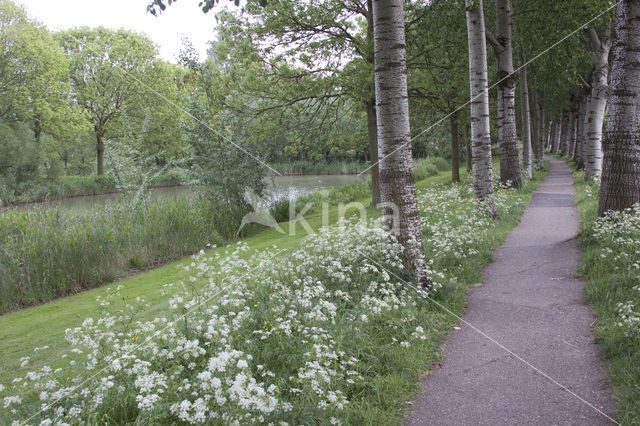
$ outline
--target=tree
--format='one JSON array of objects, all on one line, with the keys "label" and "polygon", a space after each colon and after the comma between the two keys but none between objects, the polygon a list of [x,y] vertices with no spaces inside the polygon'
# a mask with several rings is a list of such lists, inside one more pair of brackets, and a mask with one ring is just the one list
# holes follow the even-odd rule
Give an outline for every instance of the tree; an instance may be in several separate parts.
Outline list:
[{"label": "tree", "polygon": [[[398,220],[398,239],[404,248],[404,254],[410,269],[416,272],[417,280],[422,287],[429,288],[433,284],[428,274],[422,239],[413,169],[408,102],[404,14],[402,0],[373,0],[374,40],[376,107],[379,140],[381,149],[380,178],[381,195],[384,222],[388,228],[392,228],[392,221]],[[393,206],[397,207],[398,218],[394,217],[394,210]]]},{"label": "tree", "polygon": [[0,119],[9,122],[22,121],[30,123],[37,141],[43,132],[55,135],[63,138],[70,135],[74,136],[81,121],[76,118],[77,112],[72,107],[70,99],[70,87],[68,83],[69,64],[63,52],[46,28],[28,18],[24,9],[9,1],[0,0]]},{"label": "tree", "polygon": [[104,172],[104,146],[105,140],[123,133],[116,128],[117,121],[126,107],[132,115],[136,109],[135,105],[142,105],[150,94],[148,88],[143,85],[150,82],[148,74],[153,68],[156,55],[156,48],[150,40],[143,36],[129,31],[121,30],[114,31],[103,28],[90,29],[85,27],[66,31],[57,35],[71,62],[71,79],[74,95],[79,105],[87,112],[95,135],[97,159],[97,173],[101,176]]},{"label": "tree", "polygon": [[497,212],[494,199],[490,130],[487,58],[484,16],[482,0],[465,0],[467,21],[469,57],[471,125],[474,196],[475,200],[485,206],[490,214],[496,218]]},{"label": "tree", "polygon": [[[365,110],[368,148],[371,167],[373,205],[379,202],[378,163],[375,104],[371,2],[366,0],[323,0],[317,1],[284,0],[276,2],[270,2],[265,6],[250,1],[240,14],[218,13],[221,43],[231,64],[241,65],[249,57],[257,55],[260,79],[245,76],[245,67],[240,67],[243,89],[254,93],[246,101],[253,106],[251,110],[239,104],[235,109],[251,111],[257,116],[269,111],[297,108],[304,110],[303,115],[313,116],[315,108],[330,107],[337,102],[343,102],[342,109],[346,104],[338,98],[351,98],[350,106]],[[323,122],[326,128],[334,121]],[[270,80],[269,86],[263,83]]]},{"label": "tree", "polygon": [[[532,134],[531,117],[529,97],[527,73],[525,65],[523,66],[519,72],[520,82],[521,104],[522,127],[522,138],[523,148],[522,167],[526,176],[530,181],[532,178],[531,146]],[[520,61],[524,63],[524,59]]]},{"label": "tree", "polygon": [[600,175],[602,164],[602,148],[601,144],[603,124],[608,97],[608,77],[609,67],[608,58],[611,45],[610,23],[605,23],[597,32],[591,27],[588,32],[593,52],[592,91],[586,118],[587,122],[586,129],[586,156],[585,179],[588,180]]},{"label": "tree", "polygon": [[611,95],[609,112],[604,139],[604,159],[599,206],[599,215],[602,216],[606,211],[613,210],[622,211],[640,202],[640,66],[640,0],[623,0],[617,5],[615,23],[615,36],[611,83]]},{"label": "tree", "polygon": [[[461,12],[464,7],[464,0],[439,0],[418,8],[409,15],[409,22],[415,16],[415,22],[410,28],[408,40],[409,93],[411,105],[413,122],[424,121],[425,117],[419,112],[426,110],[428,118],[437,119],[443,116],[448,117],[451,141],[452,182],[459,182],[459,150],[461,130],[468,119],[467,112],[459,108],[468,100],[469,92],[467,88],[468,56],[466,43],[467,37],[465,26],[465,17]],[[468,154],[466,160],[471,160]]]},{"label": "tree", "polygon": [[518,155],[517,140],[515,94],[515,76],[513,64],[512,33],[512,24],[511,20],[512,10],[511,0],[496,0],[496,32],[495,36],[486,31],[487,40],[493,45],[497,60],[498,94],[498,136],[500,151],[500,178],[503,184],[510,183],[513,187],[518,188],[522,186],[522,182]]}]

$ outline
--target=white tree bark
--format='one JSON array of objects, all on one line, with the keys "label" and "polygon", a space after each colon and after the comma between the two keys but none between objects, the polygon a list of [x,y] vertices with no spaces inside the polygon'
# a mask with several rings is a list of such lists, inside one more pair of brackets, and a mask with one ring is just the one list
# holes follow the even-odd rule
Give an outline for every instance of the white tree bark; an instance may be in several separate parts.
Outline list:
[{"label": "white tree bark", "polygon": [[522,67],[519,73],[521,100],[522,131],[521,129],[523,147],[522,168],[527,179],[532,180],[532,142],[532,128],[530,107],[526,67]]},{"label": "white tree bark", "polygon": [[560,143],[560,151],[563,155],[568,156],[569,154],[569,150],[571,138],[571,116],[570,111],[564,110],[562,116],[562,125],[561,129],[562,137]]},{"label": "white tree bark", "polygon": [[574,101],[571,108],[570,115],[570,126],[569,124],[570,132],[570,137],[568,155],[569,158],[575,158],[576,144],[577,139],[576,135],[577,113],[577,106],[575,101]]},{"label": "white tree bark", "polygon": [[536,102],[534,102],[534,107],[536,111],[537,117],[537,139],[533,142],[538,145],[535,154],[535,163],[537,171],[542,169],[542,164],[545,148],[545,127],[546,119],[544,111],[536,94]]},{"label": "white tree bark", "polygon": [[[379,148],[382,160],[380,164],[380,192],[383,208],[383,219],[388,229],[398,229],[397,240],[404,246],[404,255],[407,267],[416,272],[418,284],[428,289],[433,285],[428,273],[422,239],[413,170],[412,151],[410,141],[410,128],[407,84],[406,53],[403,4],[402,0],[373,0],[375,76],[376,108]],[[393,206],[397,207],[397,212],[399,217],[395,217]]]},{"label": "white tree bark", "polygon": [[518,155],[517,139],[515,94],[516,80],[513,64],[512,35],[512,0],[496,0],[496,38],[500,46],[496,48],[498,84],[498,136],[500,152],[500,178],[502,183],[510,182],[513,187],[519,188],[522,184]]},{"label": "white tree bark", "polygon": [[611,84],[611,97],[608,117],[604,139],[604,159],[599,208],[599,216],[609,210],[624,211],[640,201],[640,30],[640,0],[622,0],[616,8],[615,38]]},{"label": "white tree bark", "polygon": [[538,142],[540,137],[540,116],[538,108],[537,97],[537,93],[533,90],[530,95],[530,110],[531,132],[531,144],[532,166],[539,170],[537,161],[539,154],[539,146]]},{"label": "white tree bark", "polygon": [[554,136],[552,149],[552,153],[554,154],[558,154],[560,150],[562,131],[562,117],[554,122]]},{"label": "white tree bark", "polygon": [[497,213],[494,199],[492,161],[490,133],[490,119],[488,85],[487,56],[485,27],[482,0],[465,0],[468,36],[470,87],[471,132],[472,148],[474,199],[487,209],[492,216],[497,217]]},{"label": "white tree bark", "polygon": [[583,105],[582,120],[581,132],[580,151],[578,163],[579,167],[582,166],[586,173],[587,152],[587,148],[589,121],[589,117],[588,113],[591,108],[591,89],[585,98]]},{"label": "white tree bark", "polygon": [[588,180],[600,175],[602,164],[602,131],[605,113],[608,97],[608,78],[609,68],[608,59],[611,42],[610,39],[610,26],[607,25],[597,33],[594,29],[589,29],[589,33],[594,54],[593,61],[592,88],[591,97],[587,113],[586,136],[586,152],[585,179]]}]

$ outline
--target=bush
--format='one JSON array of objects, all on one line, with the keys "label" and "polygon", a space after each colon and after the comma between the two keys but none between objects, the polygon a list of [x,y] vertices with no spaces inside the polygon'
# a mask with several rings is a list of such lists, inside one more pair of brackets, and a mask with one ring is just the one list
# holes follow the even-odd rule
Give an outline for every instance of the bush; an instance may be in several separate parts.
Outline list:
[{"label": "bush", "polygon": [[431,163],[440,171],[447,171],[451,169],[451,165],[450,162],[440,157],[433,157],[431,158],[430,159]]}]

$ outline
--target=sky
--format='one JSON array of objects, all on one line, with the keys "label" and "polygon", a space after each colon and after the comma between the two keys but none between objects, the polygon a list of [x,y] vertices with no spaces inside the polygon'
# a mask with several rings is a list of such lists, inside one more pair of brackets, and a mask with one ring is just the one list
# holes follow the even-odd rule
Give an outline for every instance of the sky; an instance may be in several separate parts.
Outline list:
[{"label": "sky", "polygon": [[31,17],[39,21],[51,30],[66,29],[81,26],[97,27],[102,26],[115,29],[124,28],[147,34],[159,47],[160,56],[164,59],[175,62],[181,46],[181,37],[187,36],[202,58],[206,55],[207,42],[214,39],[215,15],[212,11],[205,15],[198,7],[198,0],[180,0],[156,18],[145,10],[149,0],[110,0],[106,2],[102,0],[13,0],[25,7]]}]

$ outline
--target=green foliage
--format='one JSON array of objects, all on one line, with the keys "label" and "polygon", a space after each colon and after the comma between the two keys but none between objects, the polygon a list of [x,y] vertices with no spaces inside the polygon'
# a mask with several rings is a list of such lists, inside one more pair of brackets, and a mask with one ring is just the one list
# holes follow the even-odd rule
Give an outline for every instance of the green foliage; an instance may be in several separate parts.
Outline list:
[{"label": "green foliage", "polygon": [[[312,207],[307,211],[311,213],[319,211],[324,203],[330,206],[334,207],[341,203],[346,203],[364,199],[371,194],[371,185],[369,181],[364,183],[355,184],[331,188],[322,192],[309,194],[295,199],[295,212],[298,213],[308,204]],[[274,204],[271,208],[271,212],[273,216],[278,222],[287,221],[290,219],[290,205],[292,201],[288,199],[282,199]]]},{"label": "green foliage", "polygon": [[92,29],[84,27],[55,34],[70,60],[70,76],[74,96],[79,106],[84,109],[93,129],[99,158],[104,148],[100,145],[111,139],[124,139],[135,148],[145,149],[160,162],[168,161],[161,154],[166,150],[180,151],[180,143],[174,149],[172,145],[181,140],[179,132],[178,121],[182,114],[175,107],[177,100],[177,89],[172,79],[173,70],[171,66],[156,59],[157,51],[151,40],[135,32],[120,30],[115,31],[100,27]]},{"label": "green foliage", "polygon": [[570,37],[566,36],[588,23],[592,28],[598,28],[612,16],[613,10],[594,21],[594,18],[614,4],[608,0],[553,1],[539,0],[514,0],[514,49],[525,54],[526,59],[537,58],[528,66],[530,90],[535,91],[540,95],[540,101],[544,106],[548,118],[560,113],[569,106],[570,96],[582,87],[578,75],[587,80],[592,66],[592,54],[588,50],[588,37],[585,31],[580,31]]},{"label": "green foliage", "polygon": [[62,137],[73,134],[80,122],[75,115],[76,110],[71,105],[68,78],[68,61],[62,50],[44,27],[28,18],[24,9],[7,0],[0,0],[0,85],[2,92],[0,99],[0,119],[7,121],[23,121],[32,123],[37,139],[42,131]]},{"label": "green foliage", "polygon": [[33,133],[25,123],[17,123],[10,125],[0,122],[0,201],[5,203],[24,192],[29,180],[44,176],[42,165],[42,152],[35,140]]},{"label": "green foliage", "polygon": [[[136,207],[125,201],[99,206],[79,214],[74,211],[65,211],[55,208],[34,208],[26,210],[9,210],[0,214],[0,313],[46,301],[110,282],[131,270],[144,268],[181,257],[195,252],[207,243],[220,243],[222,239],[215,228],[215,217],[221,214],[207,200],[181,200],[153,203],[143,207]],[[95,182],[108,179],[100,176]]]},{"label": "green foliage", "polygon": [[208,107],[197,99],[192,99],[191,113],[194,118],[184,126],[191,149],[192,155],[189,161],[191,166],[190,173],[194,176],[195,182],[207,188],[209,197],[219,210],[226,213],[216,217],[217,226],[225,237],[231,237],[235,233],[242,218],[247,211],[249,206],[245,200],[245,194],[248,190],[261,197],[264,187],[264,183],[262,179],[268,169],[266,165],[254,156],[243,141],[233,133],[233,127],[226,126],[226,122],[221,115],[214,116]]}]

